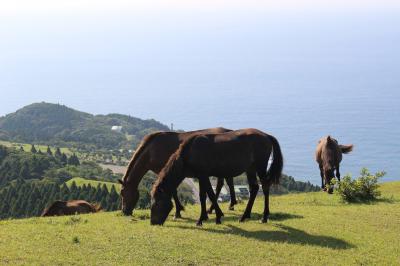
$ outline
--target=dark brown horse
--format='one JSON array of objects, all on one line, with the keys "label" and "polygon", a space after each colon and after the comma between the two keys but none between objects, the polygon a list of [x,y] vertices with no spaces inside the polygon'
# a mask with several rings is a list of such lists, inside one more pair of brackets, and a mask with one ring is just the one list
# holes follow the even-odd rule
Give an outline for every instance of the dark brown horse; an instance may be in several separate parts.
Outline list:
[{"label": "dark brown horse", "polygon": [[342,159],[342,153],[346,154],[352,151],[354,145],[339,145],[337,140],[331,137],[330,135],[319,140],[316,151],[316,160],[319,166],[321,179],[321,187],[326,191],[326,185],[329,186],[328,193],[332,193],[334,191],[330,185],[331,180],[334,178],[334,173],[336,169],[336,177],[340,182],[340,171],[339,166]]},{"label": "dark brown horse", "polygon": [[57,200],[44,210],[42,214],[41,215],[42,217],[47,216],[55,216],[72,215],[76,214],[93,213],[100,211],[101,209],[100,205],[97,205],[91,204],[83,200],[62,201],[58,200]]},{"label": "dark brown horse", "polygon": [[[258,176],[261,182],[265,198],[265,206],[262,222],[267,222],[269,215],[269,191],[271,184],[279,183],[283,166],[283,160],[280,147],[278,141],[272,136],[255,129],[245,129],[219,134],[209,134],[193,136],[182,144],[179,148],[171,157],[166,165],[160,173],[157,181],[152,190],[153,203],[151,209],[151,224],[163,224],[172,208],[171,195],[184,178],[186,176],[192,176],[199,179],[200,188],[201,214],[197,224],[201,225],[203,220],[208,219],[205,205],[206,197],[207,192],[216,208],[217,222],[219,224],[222,215],[215,198],[211,194],[212,189],[209,179],[210,176],[222,177],[234,177],[246,172],[250,189],[250,197],[245,211],[241,219],[243,221],[250,217],[252,207],[259,188],[256,176]],[[273,161],[267,173],[268,161],[273,151]]]},{"label": "dark brown horse", "polygon": [[[139,198],[139,193],[138,188],[139,184],[146,172],[151,171],[158,174],[165,165],[170,157],[178,148],[180,144],[194,135],[212,133],[222,133],[231,131],[231,130],[220,127],[182,133],[172,132],[157,132],[145,136],[132,158],[129,164],[126,172],[122,180],[119,180],[122,185],[121,189],[122,205],[122,210],[125,215],[131,215],[134,207],[135,207]],[[236,204],[236,200],[232,178],[228,178],[226,179],[231,195],[231,201],[230,210]],[[176,210],[175,217],[177,218],[181,217],[180,211],[184,209],[179,200],[176,191],[172,193],[175,203]],[[218,178],[217,193],[218,195],[223,185],[223,178]]]}]

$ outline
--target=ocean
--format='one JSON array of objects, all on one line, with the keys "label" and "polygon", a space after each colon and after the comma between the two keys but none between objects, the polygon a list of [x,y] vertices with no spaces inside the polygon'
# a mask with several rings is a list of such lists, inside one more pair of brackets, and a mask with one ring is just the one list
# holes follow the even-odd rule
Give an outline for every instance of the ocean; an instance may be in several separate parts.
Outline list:
[{"label": "ocean", "polygon": [[282,10],[276,13],[266,8],[250,11],[246,9],[220,10],[207,13],[183,10],[171,11],[149,15],[122,13],[103,20],[91,19],[86,16],[66,17],[46,16],[21,22],[17,19],[1,18],[6,21],[0,29],[4,41],[0,45],[0,57],[3,63],[0,67],[0,93],[4,96],[0,109],[0,114],[4,115],[33,102],[45,101],[64,104],[75,109],[97,114],[120,113],[143,118],[153,118],[177,129],[190,130],[220,126],[233,129],[253,127],[267,132],[277,137],[281,144],[285,160],[284,172],[300,180],[320,184],[319,171],[314,159],[314,150],[319,139],[329,134],[343,144],[354,143],[354,151],[344,157],[341,167],[342,174],[350,173],[355,177],[363,166],[373,171],[386,171],[385,181],[400,180],[400,49],[400,31],[398,9],[373,9],[317,10],[305,12]]},{"label": "ocean", "polygon": [[400,96],[399,87],[382,87],[378,84],[371,84],[369,79],[362,81],[346,80],[345,84],[338,81],[327,84],[320,80],[309,83],[284,78],[280,82],[259,78],[227,85],[205,85],[201,87],[191,88],[190,96],[181,91],[167,92],[162,96],[156,98],[152,89],[147,101],[145,96],[135,101],[135,109],[150,109],[153,117],[167,124],[173,123],[175,129],[190,130],[218,126],[234,129],[253,127],[269,133],[277,137],[281,144],[285,161],[284,172],[300,180],[309,181],[315,184],[320,184],[319,170],[314,158],[314,153],[318,140],[324,136],[331,135],[343,144],[354,144],[353,152],[344,156],[341,166],[341,175],[350,174],[355,178],[363,166],[373,172],[385,170],[387,174],[382,180],[387,181],[400,179],[400,107],[399,102]]}]

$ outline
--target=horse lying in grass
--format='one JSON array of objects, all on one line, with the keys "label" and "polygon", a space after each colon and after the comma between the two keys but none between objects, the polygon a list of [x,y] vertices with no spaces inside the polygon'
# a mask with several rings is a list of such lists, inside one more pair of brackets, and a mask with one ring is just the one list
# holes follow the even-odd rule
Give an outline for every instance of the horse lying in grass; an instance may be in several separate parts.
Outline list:
[{"label": "horse lying in grass", "polygon": [[351,152],[353,148],[353,144],[347,145],[339,145],[337,140],[331,137],[330,135],[319,140],[316,151],[316,160],[319,166],[321,179],[321,186],[326,192],[326,186],[329,186],[328,193],[332,193],[333,189],[330,185],[331,181],[334,177],[334,173],[336,169],[336,176],[339,182],[340,180],[340,171],[339,167],[342,160],[342,154],[346,154]]},{"label": "horse lying in grass", "polygon": [[[232,131],[224,128],[211,128],[202,130],[181,133],[173,132],[157,132],[146,136],[142,141],[132,158],[129,164],[126,172],[122,180],[119,180],[122,186],[121,188],[122,210],[125,215],[131,215],[134,207],[135,207],[139,198],[139,193],[138,188],[139,184],[146,172],[150,170],[157,174],[158,174],[165,165],[172,154],[178,149],[180,144],[194,135],[212,133],[222,133]],[[232,178],[228,178],[226,179],[231,195],[231,199],[230,210],[237,203]],[[184,209],[178,198],[176,191],[172,191],[172,195],[174,199],[176,211],[175,215],[176,219],[181,217],[180,211]],[[223,185],[224,177],[218,179],[217,193],[218,195]]]},{"label": "horse lying in grass", "polygon": [[[256,176],[260,179],[265,198],[262,222],[267,222],[269,215],[269,192],[271,184],[279,183],[283,166],[283,159],[279,143],[274,137],[256,129],[245,129],[219,134],[207,134],[194,136],[181,144],[179,148],[171,157],[160,173],[157,181],[152,190],[153,203],[151,207],[151,224],[163,225],[172,208],[171,195],[186,176],[192,176],[198,178],[200,186],[201,214],[196,225],[201,225],[203,221],[208,219],[206,208],[206,193],[213,194],[209,176],[222,177],[234,177],[246,172],[250,189],[250,197],[245,211],[240,221],[250,218],[251,210],[259,188]],[[210,197],[215,207],[217,219],[215,223],[220,223],[222,215],[215,197]],[[273,161],[267,173],[268,161],[273,151]]]},{"label": "horse lying in grass", "polygon": [[42,214],[41,215],[42,217],[49,216],[58,216],[69,215],[89,213],[95,213],[101,210],[101,206],[99,205],[95,205],[82,200],[63,201],[57,200],[44,210]]}]

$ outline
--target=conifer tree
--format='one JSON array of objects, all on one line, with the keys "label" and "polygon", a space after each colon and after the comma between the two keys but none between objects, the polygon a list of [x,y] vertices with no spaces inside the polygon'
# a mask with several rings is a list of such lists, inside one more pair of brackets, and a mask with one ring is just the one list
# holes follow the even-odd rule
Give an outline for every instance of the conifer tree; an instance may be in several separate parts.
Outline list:
[{"label": "conifer tree", "polygon": [[60,158],[61,163],[64,165],[66,165],[68,160],[66,155],[64,154],[66,153],[62,153],[61,157]]},{"label": "conifer tree", "polygon": [[30,149],[31,153],[37,153],[37,151],[33,143],[31,146],[31,151]]},{"label": "conifer tree", "polygon": [[80,165],[80,162],[78,158],[74,152],[73,156],[72,154],[68,160],[68,164],[77,166]]},{"label": "conifer tree", "polygon": [[61,158],[62,154],[60,149],[61,148],[57,147],[55,153],[55,157],[57,158]]},{"label": "conifer tree", "polygon": [[54,155],[53,154],[51,150],[50,146],[47,146],[47,150],[46,153],[50,156]]}]

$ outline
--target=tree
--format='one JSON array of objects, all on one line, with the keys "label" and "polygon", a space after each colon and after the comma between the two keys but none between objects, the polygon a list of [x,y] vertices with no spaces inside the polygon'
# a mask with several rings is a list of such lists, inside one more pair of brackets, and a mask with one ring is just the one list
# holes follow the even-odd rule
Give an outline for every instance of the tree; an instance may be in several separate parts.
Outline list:
[{"label": "tree", "polygon": [[61,151],[59,147],[57,147],[55,153],[55,157],[57,158],[61,158],[62,154],[61,155]]},{"label": "tree", "polygon": [[23,163],[19,173],[19,177],[22,179],[29,179],[30,175],[30,170],[29,165],[27,161],[23,161],[25,162]]},{"label": "tree", "polygon": [[81,164],[80,163],[79,159],[76,155],[75,152],[73,155],[68,158],[68,163],[69,165],[73,165],[77,166]]},{"label": "tree", "polygon": [[31,153],[37,153],[37,151],[33,143],[31,146],[31,151],[30,149]]},{"label": "tree", "polygon": [[60,158],[61,163],[64,165],[66,165],[68,161],[67,156],[66,157],[65,153],[62,153],[61,157]]},{"label": "tree", "polygon": [[54,155],[53,154],[50,148],[50,146],[47,146],[47,150],[46,153],[50,156]]}]

